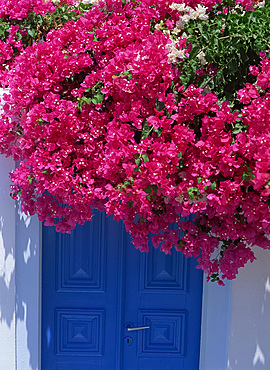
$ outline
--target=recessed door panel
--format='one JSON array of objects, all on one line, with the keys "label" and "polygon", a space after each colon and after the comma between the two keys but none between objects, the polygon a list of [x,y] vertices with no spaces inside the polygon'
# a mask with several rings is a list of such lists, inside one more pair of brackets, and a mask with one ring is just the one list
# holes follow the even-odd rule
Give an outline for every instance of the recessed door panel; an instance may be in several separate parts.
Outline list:
[{"label": "recessed door panel", "polygon": [[172,251],[172,255],[166,255],[158,250],[151,248],[149,253],[142,253],[135,249],[122,225],[103,213],[96,211],[93,221],[77,227],[70,235],[56,233],[53,228],[43,226],[42,265],[42,370],[153,370],[198,369],[199,357],[202,282],[202,272],[195,269],[195,261],[191,259],[186,260],[180,252]]}]

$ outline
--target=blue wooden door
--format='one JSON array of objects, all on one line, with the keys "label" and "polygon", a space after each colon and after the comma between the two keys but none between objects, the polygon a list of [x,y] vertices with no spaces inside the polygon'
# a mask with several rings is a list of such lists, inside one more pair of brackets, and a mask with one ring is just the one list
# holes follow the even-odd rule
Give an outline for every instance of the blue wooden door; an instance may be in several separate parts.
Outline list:
[{"label": "blue wooden door", "polygon": [[102,213],[96,212],[93,221],[81,226],[77,226],[70,236],[56,233],[53,228],[43,227],[42,287],[42,370],[102,370],[166,370],[189,369],[195,370],[199,368],[199,354],[202,284],[202,272],[195,269],[195,260],[185,259],[181,253],[173,251],[172,255],[166,255],[152,248],[148,254],[141,253],[131,245],[129,236],[124,230],[123,225],[108,218]]}]

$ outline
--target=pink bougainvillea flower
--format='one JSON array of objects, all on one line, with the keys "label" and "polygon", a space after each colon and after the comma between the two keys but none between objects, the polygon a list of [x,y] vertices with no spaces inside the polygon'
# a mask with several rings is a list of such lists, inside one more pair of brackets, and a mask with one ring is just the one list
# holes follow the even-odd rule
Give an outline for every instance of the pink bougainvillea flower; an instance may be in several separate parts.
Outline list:
[{"label": "pink bougainvillea flower", "polygon": [[[181,72],[172,56],[172,40],[167,31],[173,29],[179,20],[179,14],[170,6],[173,2],[181,5],[182,1],[160,1],[144,0],[140,2],[109,0],[95,5],[83,13],[77,21],[66,22],[61,28],[50,31],[44,42],[23,48],[18,36],[21,31],[15,26],[10,28],[7,40],[0,42],[1,56],[1,84],[9,88],[3,96],[3,112],[0,122],[0,152],[20,161],[12,175],[12,198],[21,198],[23,211],[37,216],[48,226],[54,226],[58,232],[68,232],[77,225],[92,219],[92,209],[106,210],[107,215],[112,214],[117,221],[122,220],[136,248],[146,253],[151,245],[169,255],[173,247],[188,257],[197,257],[200,268],[222,285],[225,278],[234,279],[240,267],[255,259],[251,246],[256,244],[269,250],[270,217],[269,206],[270,185],[269,112],[270,62],[263,54],[261,65],[251,67],[250,71],[256,78],[255,84],[247,83],[238,93],[239,109],[233,112],[228,101],[220,102],[215,93],[209,93],[194,85],[184,88],[181,79]],[[55,5],[51,2],[20,0],[12,9],[10,1],[4,1],[0,8],[0,17],[21,20],[31,11],[41,14],[54,11]],[[174,46],[176,51],[183,51],[187,58],[192,50],[184,36]],[[199,1],[185,1],[185,5],[195,8],[200,3],[211,9],[216,1]],[[200,75],[214,76],[217,71],[209,64],[196,72]],[[167,28],[166,32],[153,26],[161,24],[161,19]],[[241,1],[242,6],[251,8],[252,3]]]}]

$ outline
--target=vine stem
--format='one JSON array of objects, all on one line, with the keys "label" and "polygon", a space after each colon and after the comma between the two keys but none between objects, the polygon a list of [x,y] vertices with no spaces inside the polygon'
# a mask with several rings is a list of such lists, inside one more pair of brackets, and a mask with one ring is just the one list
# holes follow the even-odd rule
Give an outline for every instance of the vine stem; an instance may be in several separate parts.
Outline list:
[{"label": "vine stem", "polygon": [[[235,37],[235,38],[240,37],[245,37],[245,35],[227,35],[229,36],[224,36],[219,38],[219,40],[224,39],[226,39],[232,37],[232,38]],[[252,37],[251,35],[250,37]]]}]

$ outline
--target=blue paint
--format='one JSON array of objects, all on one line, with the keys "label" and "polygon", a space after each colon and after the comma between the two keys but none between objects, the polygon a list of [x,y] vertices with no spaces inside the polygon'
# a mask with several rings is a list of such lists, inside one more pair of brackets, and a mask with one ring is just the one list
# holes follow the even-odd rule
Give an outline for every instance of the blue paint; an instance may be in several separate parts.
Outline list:
[{"label": "blue paint", "polygon": [[[199,364],[202,282],[202,272],[195,269],[196,261],[192,259],[185,259],[181,253],[174,251],[170,256],[152,248],[149,253],[142,253],[134,248],[122,224],[117,222],[96,211],[95,219],[83,226],[77,226],[71,235],[57,234],[53,228],[43,227],[42,306],[42,370],[96,370],[100,369],[107,370],[121,369],[126,370],[154,370],[199,369]],[[139,330],[128,330],[128,328],[143,328]],[[48,337],[47,328],[52,328]]]},{"label": "blue paint", "polygon": [[49,327],[48,327],[46,332],[47,344],[48,349],[49,348],[51,340],[51,331]]}]

